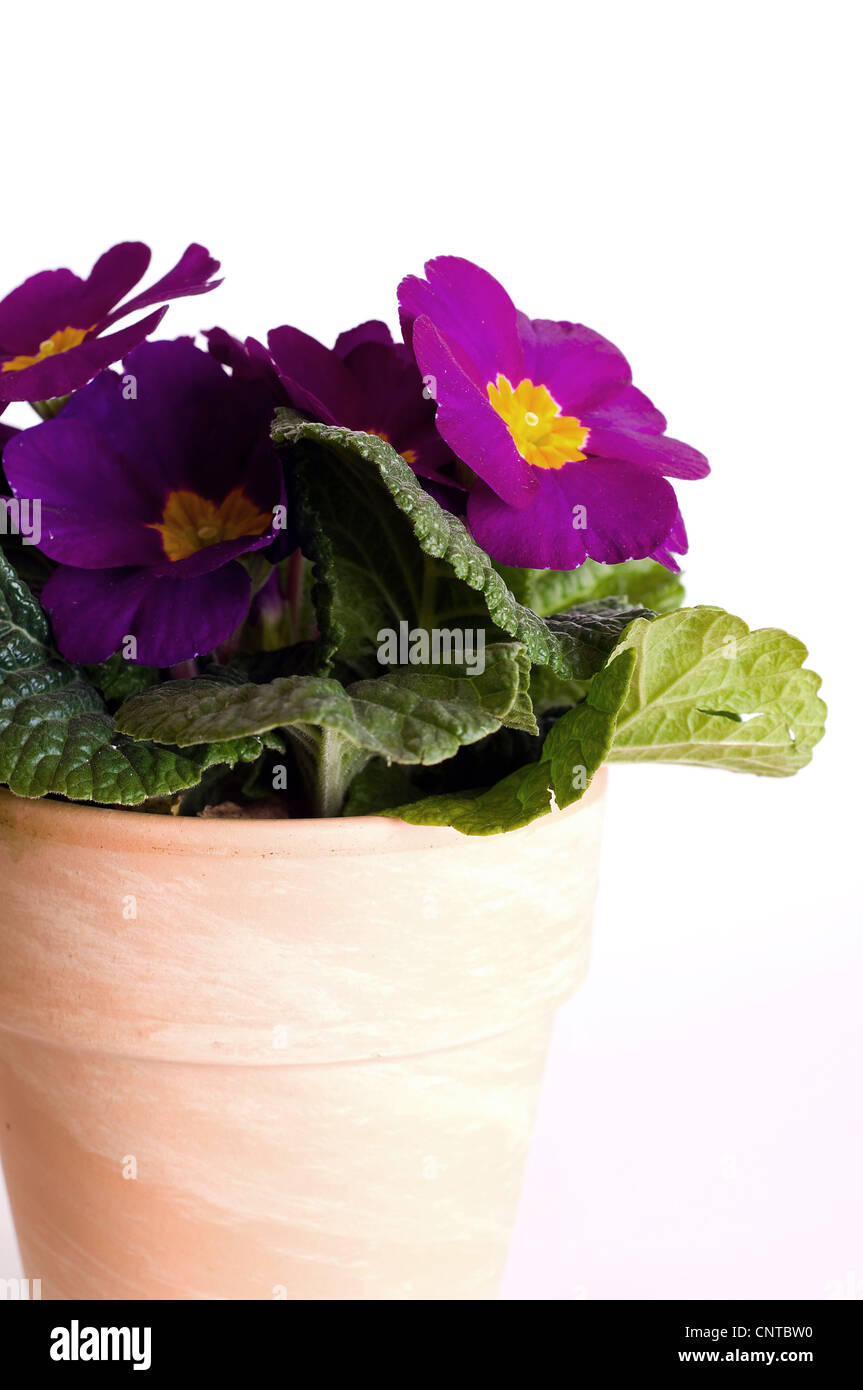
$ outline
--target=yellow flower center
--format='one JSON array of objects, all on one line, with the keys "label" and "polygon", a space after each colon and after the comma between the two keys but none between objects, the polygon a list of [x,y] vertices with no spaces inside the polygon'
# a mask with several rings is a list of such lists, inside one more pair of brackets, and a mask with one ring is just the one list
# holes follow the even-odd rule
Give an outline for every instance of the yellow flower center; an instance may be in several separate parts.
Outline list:
[{"label": "yellow flower center", "polygon": [[67,327],[56,332],[40,344],[38,352],[34,355],[21,355],[2,363],[2,372],[23,370],[40,362],[48,357],[62,353],[81,344],[92,330]]},{"label": "yellow flower center", "polygon": [[172,562],[187,558],[198,551],[227,540],[233,540],[246,536],[260,536],[273,522],[273,514],[261,512],[256,504],[248,498],[241,487],[236,487],[218,505],[194,492],[186,490],[177,490],[170,493],[165,504],[162,522],[149,524],[150,528],[160,532],[166,557]]},{"label": "yellow flower center", "polygon": [[536,385],[528,379],[523,379],[514,390],[506,376],[499,373],[495,383],[489,382],[487,388],[490,404],[504,421],[519,453],[530,465],[548,469],[559,469],[567,463],[585,459],[584,447],[590,432],[577,418],[562,415],[560,407],[544,385]]},{"label": "yellow flower center", "polygon": [[[417,463],[417,454],[415,450],[411,449],[407,449],[399,455],[410,465]],[[393,443],[384,431],[370,429],[364,432],[372,434],[389,444]]]}]

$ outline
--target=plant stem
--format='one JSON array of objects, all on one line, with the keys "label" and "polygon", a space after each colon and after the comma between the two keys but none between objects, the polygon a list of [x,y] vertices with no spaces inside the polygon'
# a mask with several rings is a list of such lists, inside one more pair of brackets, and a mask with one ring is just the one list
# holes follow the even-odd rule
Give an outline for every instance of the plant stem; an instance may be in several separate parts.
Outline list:
[{"label": "plant stem", "polygon": [[305,563],[301,548],[296,548],[288,559],[285,598],[291,614],[292,630],[294,640],[300,640],[302,616],[302,605],[305,571]]},{"label": "plant stem", "polygon": [[434,625],[434,620],[436,609],[435,603],[439,572],[436,561],[432,557],[425,555],[424,560],[423,581],[418,613],[419,627],[428,632]]},{"label": "plant stem", "polygon": [[50,420],[56,417],[62,408],[70,398],[69,394],[64,396],[38,401],[30,402],[32,408],[40,417],[44,421]]},{"label": "plant stem", "polygon": [[341,814],[351,782],[371,758],[371,754],[353,744],[340,733],[311,726],[293,726],[285,729],[293,744],[297,757],[297,762],[309,796],[311,814],[316,817],[334,817]]}]

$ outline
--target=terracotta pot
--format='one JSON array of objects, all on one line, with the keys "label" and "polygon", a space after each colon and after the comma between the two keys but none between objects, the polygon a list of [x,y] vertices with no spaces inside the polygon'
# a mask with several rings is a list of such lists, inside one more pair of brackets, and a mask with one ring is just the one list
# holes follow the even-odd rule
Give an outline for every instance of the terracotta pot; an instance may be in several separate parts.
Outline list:
[{"label": "terracotta pot", "polygon": [[377,818],[283,822],[176,819],[0,796],[0,874],[4,918],[0,934],[0,1139],[26,1276],[42,1279],[43,1297],[98,1299],[492,1299],[501,1279],[554,1013],[586,973],[605,784],[601,773],[582,802],[508,835],[477,838]]}]

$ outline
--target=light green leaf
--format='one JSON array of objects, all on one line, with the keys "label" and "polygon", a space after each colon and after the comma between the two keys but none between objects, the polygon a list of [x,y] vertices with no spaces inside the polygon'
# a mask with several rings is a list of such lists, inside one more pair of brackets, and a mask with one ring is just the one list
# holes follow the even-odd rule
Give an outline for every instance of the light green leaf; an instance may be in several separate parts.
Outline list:
[{"label": "light green leaf", "polygon": [[416,824],[452,826],[463,833],[482,835],[504,832],[524,825],[551,810],[552,800],[562,808],[579,799],[608,755],[613,736],[616,714],[625,699],[635,664],[635,654],[624,650],[593,679],[585,701],[560,718],[545,739],[540,760],[514,772],[493,787],[475,793],[433,797],[389,810],[384,814]]},{"label": "light green leaf", "polygon": [[516,599],[543,617],[562,612],[578,605],[598,600],[617,597],[633,607],[643,607],[657,613],[672,611],[683,601],[684,592],[680,577],[653,560],[645,559],[610,565],[589,559],[573,571],[519,569],[498,565],[498,569]]},{"label": "light green leaf", "polygon": [[635,677],[619,715],[610,759],[618,761],[659,761],[701,764],[770,776],[790,776],[810,761],[813,747],[823,735],[826,707],[817,694],[821,680],[814,672],[800,668],[808,653],[801,642],[776,628],[750,632],[743,621],[715,607],[695,607],[649,621],[637,620],[628,630],[615,652],[633,651],[637,658]]}]

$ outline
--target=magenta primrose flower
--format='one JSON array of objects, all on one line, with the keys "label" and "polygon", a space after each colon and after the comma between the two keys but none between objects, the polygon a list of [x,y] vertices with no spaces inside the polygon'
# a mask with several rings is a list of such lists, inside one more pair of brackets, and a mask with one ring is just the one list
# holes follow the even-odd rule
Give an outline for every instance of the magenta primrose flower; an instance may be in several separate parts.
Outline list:
[{"label": "magenta primrose flower", "polygon": [[665,435],[666,420],[634,383],[624,354],[599,334],[577,323],[530,319],[518,311],[502,286],[488,273],[465,259],[439,256],[425,265],[426,278],[406,277],[398,289],[403,332],[437,406],[436,425],[443,439],[477,477],[469,490],[466,518],[475,538],[497,561],[516,566],[570,570],[589,558],[611,563],[650,556],[677,570],[675,554],[686,553],[687,541],[674,490],[667,478],[696,479],[710,471],[706,459],[697,450]]},{"label": "magenta primrose flower", "polygon": [[184,340],[141,344],[123,362],[124,377],[107,370],[71,398],[56,418],[17,434],[6,444],[2,463],[15,496],[42,499],[42,551],[60,564],[42,589],[42,604],[50,616],[59,650],[70,660],[90,665],[105,659],[135,639],[126,656],[142,664],[166,668],[219,647],[245,619],[251,596],[251,578],[239,557],[271,545],[283,528],[284,490],[282,467],[270,440],[271,401],[259,384],[230,377],[213,357]]},{"label": "magenta primrose flower", "polygon": [[[122,358],[155,331],[169,307],[164,301],[205,293],[222,282],[211,279],[220,266],[204,247],[192,243],[172,270],[150,288],[120,303],[146,273],[151,257],[149,247],[136,241],[117,245],[102,255],[85,281],[66,268],[34,274],[0,303],[0,412],[9,401],[37,401],[67,395]],[[161,307],[134,324],[109,334],[114,324],[136,312],[161,302]]]}]

